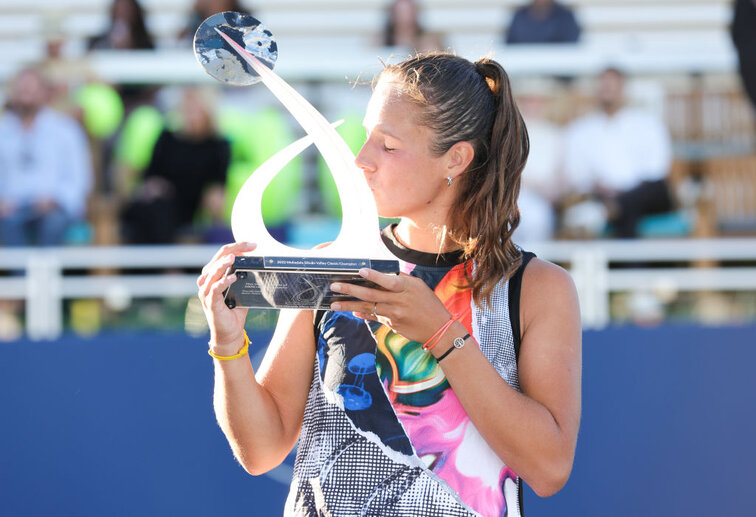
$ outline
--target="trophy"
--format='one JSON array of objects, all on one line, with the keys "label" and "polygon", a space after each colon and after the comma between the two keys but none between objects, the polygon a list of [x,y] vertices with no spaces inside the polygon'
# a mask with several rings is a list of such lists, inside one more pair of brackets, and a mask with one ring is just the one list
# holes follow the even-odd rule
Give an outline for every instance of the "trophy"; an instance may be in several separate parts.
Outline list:
[{"label": "trophy", "polygon": [[[256,242],[258,248],[236,259],[232,268],[238,278],[225,293],[225,300],[228,307],[329,309],[332,302],[354,299],[329,289],[332,282],[344,282],[377,287],[357,274],[360,268],[370,268],[386,273],[399,274],[399,264],[381,241],[375,202],[361,170],[354,165],[354,155],[333,126],[306,100],[272,70],[278,56],[277,44],[271,32],[252,16],[233,12],[222,12],[209,17],[199,26],[194,39],[194,50],[196,58],[208,74],[227,85],[242,86],[263,82],[306,131],[307,135],[280,150],[253,172],[239,192],[232,208],[231,225],[235,240]],[[325,248],[310,250],[295,249],[275,240],[265,228],[261,211],[262,197],[266,187],[291,160],[313,143],[322,155],[334,178],[342,205],[342,226],[338,237]]]}]

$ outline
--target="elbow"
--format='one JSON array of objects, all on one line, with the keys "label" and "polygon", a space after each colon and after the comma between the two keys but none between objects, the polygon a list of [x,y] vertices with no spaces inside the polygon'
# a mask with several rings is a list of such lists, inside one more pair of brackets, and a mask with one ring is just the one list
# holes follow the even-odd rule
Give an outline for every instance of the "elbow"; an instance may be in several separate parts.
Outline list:
[{"label": "elbow", "polygon": [[240,463],[244,469],[249,475],[257,477],[266,473],[270,470],[269,469],[259,468],[256,466],[248,464]]},{"label": "elbow", "polygon": [[544,498],[552,496],[561,490],[567,482],[571,473],[573,462],[572,456],[568,459],[550,462],[544,466],[540,475],[533,479],[527,481],[529,485],[538,496]]},{"label": "elbow", "polygon": [[538,483],[529,483],[530,486],[537,495],[542,498],[550,497],[560,491],[566,483],[569,476],[560,477],[555,476],[551,479],[538,480]]},{"label": "elbow", "polygon": [[258,462],[251,461],[250,459],[236,456],[237,461],[248,474],[252,476],[259,476],[264,474],[272,470],[263,465]]},{"label": "elbow", "polygon": [[281,464],[285,458],[285,456],[281,457],[266,455],[257,455],[234,450],[234,457],[244,470],[251,476],[259,476],[269,472]]}]

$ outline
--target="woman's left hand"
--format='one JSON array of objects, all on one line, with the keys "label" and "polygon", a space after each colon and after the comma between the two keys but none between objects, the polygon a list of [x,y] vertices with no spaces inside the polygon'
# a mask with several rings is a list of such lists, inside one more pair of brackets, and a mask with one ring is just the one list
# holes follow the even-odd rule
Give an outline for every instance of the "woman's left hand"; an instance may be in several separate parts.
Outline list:
[{"label": "woman's left hand", "polygon": [[442,302],[436,295],[421,279],[404,274],[397,275],[381,273],[371,269],[360,269],[360,275],[383,289],[365,287],[343,282],[331,284],[331,290],[359,299],[354,301],[335,302],[330,307],[337,311],[351,311],[358,317],[368,320],[378,321],[389,326],[393,330],[407,339],[422,343],[427,340],[450,319],[451,315]]}]

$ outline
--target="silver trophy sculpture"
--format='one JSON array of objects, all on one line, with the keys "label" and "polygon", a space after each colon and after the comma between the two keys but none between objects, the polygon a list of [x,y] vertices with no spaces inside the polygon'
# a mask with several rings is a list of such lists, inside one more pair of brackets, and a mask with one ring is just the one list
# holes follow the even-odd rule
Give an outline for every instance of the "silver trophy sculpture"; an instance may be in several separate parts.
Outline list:
[{"label": "silver trophy sculpture", "polygon": [[[230,219],[235,240],[256,242],[258,246],[254,251],[236,259],[233,268],[237,273],[237,280],[226,292],[226,304],[230,307],[328,309],[332,302],[350,299],[345,295],[332,292],[329,287],[332,282],[348,282],[376,287],[358,274],[359,269],[367,267],[386,273],[399,273],[399,264],[380,240],[377,211],[373,197],[361,171],[354,165],[354,155],[333,126],[306,100],[272,70],[278,57],[278,47],[272,33],[252,16],[233,12],[221,12],[206,19],[197,30],[194,40],[195,56],[208,74],[225,84],[243,86],[263,82],[307,132],[306,136],[282,149],[264,163],[249,177],[236,198]],[[298,250],[276,241],[264,226],[261,210],[262,195],[267,186],[292,159],[313,143],[322,155],[334,178],[342,205],[342,227],[337,239],[325,248],[314,250]]]}]

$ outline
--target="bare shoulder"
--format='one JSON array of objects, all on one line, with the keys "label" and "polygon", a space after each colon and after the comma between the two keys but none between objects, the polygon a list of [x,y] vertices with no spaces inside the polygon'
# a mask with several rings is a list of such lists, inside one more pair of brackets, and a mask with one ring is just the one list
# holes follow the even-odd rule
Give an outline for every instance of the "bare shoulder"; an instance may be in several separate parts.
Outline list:
[{"label": "bare shoulder", "polygon": [[567,271],[556,264],[534,257],[528,264],[523,273],[521,296],[520,300],[522,328],[524,332],[532,322],[547,314],[556,316],[560,315],[575,321],[579,324],[579,305],[577,293],[573,280]]},{"label": "bare shoulder", "polygon": [[571,277],[567,271],[561,267],[557,265],[542,259],[534,257],[528,264],[524,271],[523,278],[523,289],[527,284],[528,289],[559,289],[574,290],[574,284]]}]

